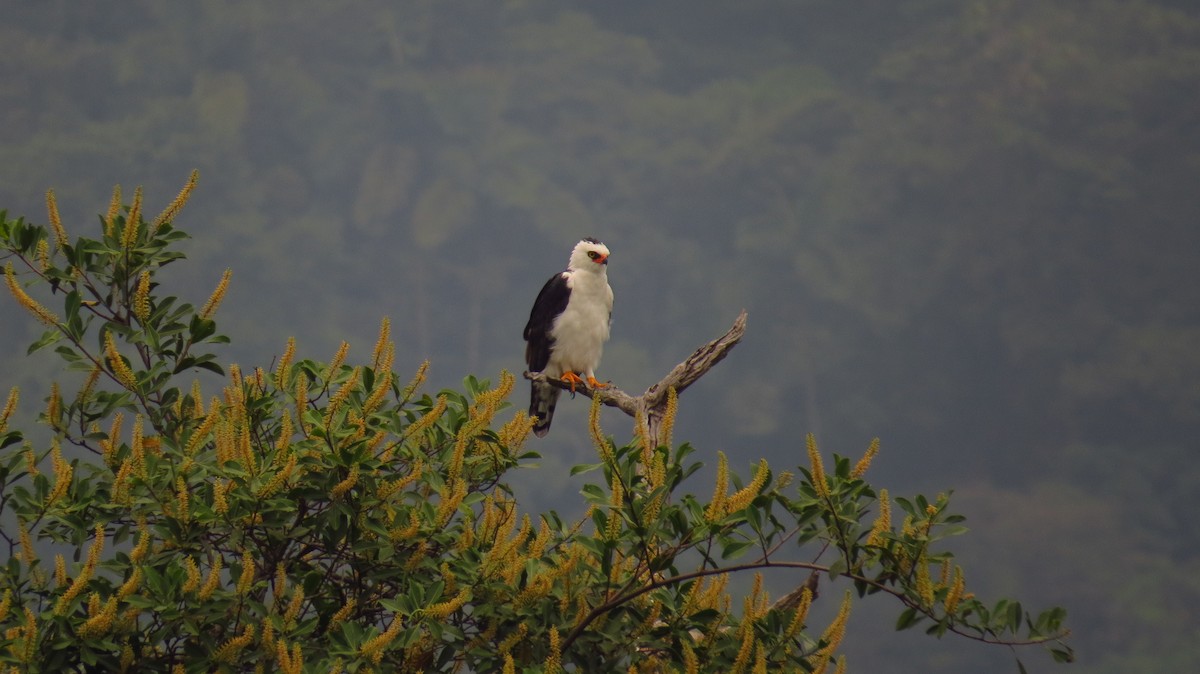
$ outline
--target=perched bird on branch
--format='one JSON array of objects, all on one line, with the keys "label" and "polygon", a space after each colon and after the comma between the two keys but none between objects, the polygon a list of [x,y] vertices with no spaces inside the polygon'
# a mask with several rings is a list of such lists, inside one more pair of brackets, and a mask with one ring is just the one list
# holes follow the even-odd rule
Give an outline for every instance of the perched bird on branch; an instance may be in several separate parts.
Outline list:
[{"label": "perched bird on branch", "polygon": [[[608,385],[598,382],[594,373],[601,359],[604,342],[609,339],[613,298],[613,292],[607,281],[608,248],[596,238],[584,238],[573,248],[567,268],[549,279],[537,297],[523,334],[527,343],[525,359],[530,371],[567,382],[571,388],[584,383],[593,388],[603,388]],[[533,430],[540,438],[548,433],[560,389],[544,382],[533,381],[529,414],[538,418]]]}]

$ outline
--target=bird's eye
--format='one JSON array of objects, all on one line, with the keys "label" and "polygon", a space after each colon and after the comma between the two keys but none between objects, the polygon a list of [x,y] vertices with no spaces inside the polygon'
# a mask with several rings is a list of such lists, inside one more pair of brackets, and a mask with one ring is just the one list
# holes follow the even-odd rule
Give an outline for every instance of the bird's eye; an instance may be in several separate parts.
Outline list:
[{"label": "bird's eye", "polygon": [[589,258],[594,260],[598,258],[599,254],[595,251],[590,251],[589,250],[588,255]]}]

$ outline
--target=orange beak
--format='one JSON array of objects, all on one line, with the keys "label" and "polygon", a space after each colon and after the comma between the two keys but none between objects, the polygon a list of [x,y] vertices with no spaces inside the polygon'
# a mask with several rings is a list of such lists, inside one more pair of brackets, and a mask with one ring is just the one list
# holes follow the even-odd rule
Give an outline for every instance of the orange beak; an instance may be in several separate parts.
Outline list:
[{"label": "orange beak", "polygon": [[598,264],[602,264],[606,265],[607,263],[608,255],[600,255],[593,261]]}]

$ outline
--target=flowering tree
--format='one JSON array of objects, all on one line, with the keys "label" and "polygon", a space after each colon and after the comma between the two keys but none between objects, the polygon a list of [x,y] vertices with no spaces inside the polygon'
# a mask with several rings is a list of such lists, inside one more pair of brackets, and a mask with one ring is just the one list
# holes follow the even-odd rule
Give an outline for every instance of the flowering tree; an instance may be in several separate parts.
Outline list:
[{"label": "flowering tree", "polygon": [[[97,238],[70,238],[48,193],[48,227],[0,216],[5,282],[14,301],[47,328],[31,349],[53,348],[83,382],[71,392],[52,384],[39,418],[52,432],[47,446],[37,446],[9,424],[20,395],[12,388],[0,413],[0,533],[11,557],[0,571],[0,662],[12,673],[81,669],[128,672],[282,671],[641,671],[842,671],[847,663],[837,655],[854,596],[885,595],[900,604],[899,629],[922,624],[934,635],[949,633],[1006,645],[1047,644],[1057,660],[1070,660],[1061,608],[1031,616],[1014,600],[986,604],[968,591],[963,570],[938,542],[963,530],[946,496],[894,498],[863,479],[879,446],[875,441],[857,462],[834,455],[829,469],[812,436],[806,441],[807,466],[778,473],[761,460],[743,481],[718,453],[716,483],[707,499],[686,491],[699,464],[691,445],[671,442],[677,387],[661,390],[628,444],[617,444],[599,425],[600,403],[624,403],[617,392],[595,396],[589,423],[598,461],[573,469],[595,477],[582,488],[587,514],[576,520],[521,511],[505,482],[506,472],[538,456],[523,446],[533,419],[507,406],[516,378],[503,371],[495,384],[467,377],[462,391],[420,394],[426,370],[398,378],[387,318],[369,359],[354,364],[344,343],[327,363],[300,358],[291,339],[272,369],[220,366],[210,348],[225,341],[213,319],[231,277],[227,271],[201,308],[160,293],[155,277],[182,255],[173,246],[187,235],[172,224],[197,182],[196,174],[157,218],[144,220],[140,189],[127,207],[116,190]],[[831,624],[810,626],[808,615],[821,576],[849,580]],[[767,597],[758,570],[795,569],[799,587],[776,602]],[[727,582],[739,573],[754,574],[750,591],[735,602]],[[185,379],[203,369],[208,383]]]}]

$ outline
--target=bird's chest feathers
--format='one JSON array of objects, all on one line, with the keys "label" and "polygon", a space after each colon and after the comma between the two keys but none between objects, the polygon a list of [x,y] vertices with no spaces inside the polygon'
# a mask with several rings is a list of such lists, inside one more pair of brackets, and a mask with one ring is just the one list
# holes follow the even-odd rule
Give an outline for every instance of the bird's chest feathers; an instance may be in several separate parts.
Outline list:
[{"label": "bird's chest feathers", "polygon": [[612,294],[605,277],[597,275],[576,272],[566,280],[571,293],[567,307],[554,323],[551,334],[554,340],[554,359],[566,368],[586,369],[595,367],[600,360],[603,344],[609,338]]}]

